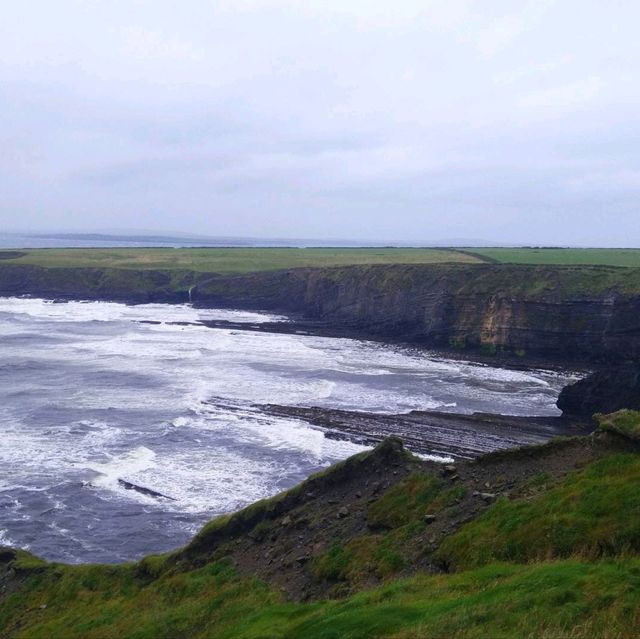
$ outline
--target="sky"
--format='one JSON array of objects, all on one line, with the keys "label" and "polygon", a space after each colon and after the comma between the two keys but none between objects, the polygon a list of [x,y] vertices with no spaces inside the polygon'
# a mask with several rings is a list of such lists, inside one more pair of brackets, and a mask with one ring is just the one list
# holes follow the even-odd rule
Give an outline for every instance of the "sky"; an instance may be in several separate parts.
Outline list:
[{"label": "sky", "polygon": [[224,236],[323,238],[432,243],[466,237],[499,243],[640,246],[640,3],[633,0],[209,0],[24,0],[3,5],[0,30],[0,230],[43,231],[153,230]]}]

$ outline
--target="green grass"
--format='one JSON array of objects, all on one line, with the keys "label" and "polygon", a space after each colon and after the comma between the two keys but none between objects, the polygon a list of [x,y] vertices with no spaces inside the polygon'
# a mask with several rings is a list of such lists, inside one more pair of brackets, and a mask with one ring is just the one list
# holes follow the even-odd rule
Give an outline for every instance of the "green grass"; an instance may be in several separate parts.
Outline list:
[{"label": "green grass", "polygon": [[[550,477],[541,471],[529,484],[541,490],[538,494],[511,500],[503,498],[443,542],[437,558],[456,572],[434,575],[419,573],[407,578],[403,571],[416,571],[411,562],[420,556],[425,513],[437,512],[439,518],[463,496],[460,486],[451,487],[431,475],[416,471],[368,505],[369,533],[335,543],[309,566],[319,579],[334,581],[336,599],[303,603],[286,602],[279,591],[255,578],[239,575],[227,559],[210,555],[216,544],[234,531],[256,530],[288,502],[317,482],[340,481],[342,473],[352,473],[374,453],[365,452],[341,463],[288,492],[208,525],[183,552],[148,557],[136,564],[71,566],[44,562],[23,551],[12,566],[17,584],[0,596],[0,636],[4,638],[160,639],[177,637],[229,639],[425,639],[435,637],[469,639],[515,637],[620,639],[634,636],[640,622],[640,456],[634,452],[613,452],[569,475],[562,483],[549,485]],[[617,421],[627,430],[638,423],[638,413],[622,412],[607,421]],[[372,575],[389,581],[372,589],[366,589]],[[377,452],[392,455],[395,442],[386,442]]]},{"label": "green grass", "polygon": [[28,264],[51,268],[80,267],[139,269],[172,269],[222,273],[236,273],[286,269],[301,267],[322,267],[367,264],[425,264],[450,262],[457,263],[480,263],[481,259],[455,250],[420,248],[242,248],[205,248],[183,249],[162,248],[152,249],[144,248],[36,249],[24,251],[25,255],[12,259],[2,259],[3,264]]},{"label": "green grass", "polygon": [[299,604],[284,601],[278,593],[255,579],[241,577],[223,560],[187,573],[165,575],[149,583],[136,578],[135,566],[50,566],[44,571],[25,574],[24,588],[7,598],[0,609],[0,633],[3,637],[85,639],[167,639],[177,637],[229,639],[370,639],[377,638],[414,639],[432,637],[470,638],[529,637],[613,638],[632,637],[640,622],[640,561],[636,559],[587,563],[573,560],[526,565],[495,564],[454,575],[416,575],[342,600]]},{"label": "green grass", "polygon": [[600,428],[604,431],[612,432],[630,439],[640,442],[640,411],[626,410],[621,410],[609,415],[605,415],[599,414],[595,415]]},{"label": "green grass", "polygon": [[636,453],[617,453],[609,455],[581,470],[573,472],[563,483],[544,492],[535,498],[511,500],[503,497],[482,515],[445,540],[438,550],[438,559],[453,569],[466,569],[497,561],[525,562],[576,556],[589,558],[640,553],[640,456]]},{"label": "green grass", "polygon": [[430,506],[440,492],[442,485],[442,481],[432,475],[424,473],[414,473],[406,479],[389,490],[379,499],[370,505],[367,512],[368,525],[374,529],[392,529],[421,520],[427,512],[432,512]]},{"label": "green grass", "polygon": [[470,248],[465,250],[474,255],[501,263],[544,265],[597,265],[627,267],[640,267],[640,249],[613,249],[545,248]]}]

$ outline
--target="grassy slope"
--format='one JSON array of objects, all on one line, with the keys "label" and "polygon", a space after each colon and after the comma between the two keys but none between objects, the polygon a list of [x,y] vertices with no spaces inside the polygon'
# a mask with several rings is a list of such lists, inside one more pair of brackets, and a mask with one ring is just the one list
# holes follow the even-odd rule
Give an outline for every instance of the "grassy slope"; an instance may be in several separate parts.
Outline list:
[{"label": "grassy slope", "polygon": [[[470,568],[496,561],[526,562],[575,556],[586,558],[640,554],[640,454],[632,452],[609,455],[579,472],[572,473],[562,485],[544,491],[538,498],[530,500],[510,500],[503,497],[489,510],[458,532],[445,540],[437,552],[441,561],[454,568]],[[640,415],[636,413],[636,420],[640,422]]]},{"label": "grassy slope", "polygon": [[640,267],[640,249],[576,249],[572,248],[564,249],[524,248],[474,248],[468,250],[470,254],[501,263],[529,264],[538,265],[597,265],[627,267]]},{"label": "grassy slope", "polygon": [[478,263],[481,259],[461,252],[437,249],[333,248],[304,248],[300,249],[262,248],[201,248],[197,249],[145,248],[125,248],[95,249],[37,249],[26,251],[26,255],[13,259],[2,260],[8,264],[29,264],[46,267],[85,267],[141,269],[175,269],[222,273],[238,273],[285,269],[300,267],[318,267],[366,264],[390,264],[399,263],[414,264],[451,262],[458,263]]},{"label": "grassy slope", "polygon": [[[43,563],[23,552],[13,568],[23,580],[22,586],[0,605],[0,635],[12,637],[122,637],[135,638],[179,636],[229,638],[303,637],[307,639],[392,637],[408,639],[422,637],[632,637],[640,622],[640,454],[634,451],[609,453],[597,461],[572,473],[560,484],[546,487],[543,475],[525,496],[510,500],[503,498],[446,540],[439,550],[441,560],[457,570],[454,574],[401,576],[404,566],[390,566],[388,584],[340,600],[298,604],[284,601],[280,593],[256,579],[239,576],[224,558],[199,565],[171,561],[171,556],[150,557],[137,564],[117,566],[68,566]],[[369,507],[372,549],[401,550],[427,511],[444,509],[450,496],[443,494],[436,479],[416,473],[391,489]],[[367,539],[361,538],[328,553],[315,569],[334,571],[335,579],[367,560]],[[640,413],[624,413],[625,431],[630,423],[640,424]]]},{"label": "grassy slope", "polygon": [[496,564],[453,575],[415,575],[340,601],[296,604],[283,601],[279,594],[253,579],[238,577],[224,560],[187,573],[169,575],[146,584],[133,567],[49,566],[27,577],[23,591],[15,594],[0,609],[0,626],[8,636],[22,637],[171,639],[177,636],[256,639],[275,638],[336,639],[386,637],[406,638],[431,637],[606,637],[630,637],[640,621],[640,560],[588,562],[573,560],[525,565]]}]

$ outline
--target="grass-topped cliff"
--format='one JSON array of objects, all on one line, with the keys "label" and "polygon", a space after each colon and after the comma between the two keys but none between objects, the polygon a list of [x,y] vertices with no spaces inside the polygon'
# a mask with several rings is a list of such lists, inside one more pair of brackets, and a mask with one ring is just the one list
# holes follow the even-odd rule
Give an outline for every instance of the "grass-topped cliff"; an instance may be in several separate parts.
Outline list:
[{"label": "grass-topped cliff", "polygon": [[640,622],[640,451],[636,440],[640,413],[627,412],[602,419],[603,428],[590,437],[557,440],[546,445],[496,453],[451,467],[426,462],[408,454],[397,440],[388,440],[374,450],[354,457],[310,479],[290,491],[208,524],[189,545],[175,552],[120,566],[71,566],[45,563],[24,552],[0,551],[0,637],[127,637],[306,638],[549,637],[634,637]]},{"label": "grass-topped cliff", "polygon": [[295,314],[309,324],[305,330],[314,331],[314,325],[327,332],[415,343],[432,348],[549,359],[565,362],[569,360],[614,361],[640,357],[640,268],[620,268],[600,266],[543,266],[451,263],[354,265],[326,268],[293,268],[243,273],[219,273],[185,268],[183,263],[171,268],[73,267],[47,267],[23,263],[21,258],[0,260],[0,295],[30,295],[48,298],[103,300],[131,302],[186,302],[190,299],[201,306],[263,310]]}]

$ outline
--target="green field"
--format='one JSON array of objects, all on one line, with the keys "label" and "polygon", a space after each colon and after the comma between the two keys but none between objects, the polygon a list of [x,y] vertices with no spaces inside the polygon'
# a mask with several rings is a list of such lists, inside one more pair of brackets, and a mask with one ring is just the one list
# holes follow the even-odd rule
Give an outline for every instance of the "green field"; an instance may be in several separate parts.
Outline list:
[{"label": "green field", "polygon": [[617,249],[545,248],[467,248],[466,251],[475,256],[500,263],[546,265],[598,265],[628,267],[640,267],[640,249]]},{"label": "green field", "polygon": [[243,273],[307,267],[323,267],[359,265],[461,263],[468,264],[495,263],[541,265],[596,265],[640,268],[640,249],[469,248],[463,249],[428,248],[171,248],[66,248],[62,249],[27,249],[19,251],[0,250],[0,263],[13,264],[28,264],[51,268],[79,267],[182,270],[223,273]]},{"label": "green field", "polygon": [[2,263],[29,264],[47,267],[81,267],[147,269],[182,269],[206,272],[229,273],[253,272],[304,267],[321,267],[366,264],[402,264],[457,263],[481,263],[480,258],[455,250],[428,248],[198,248],[191,249],[151,248],[68,249],[38,249],[21,251],[22,257],[12,258],[12,251],[3,251]]}]

